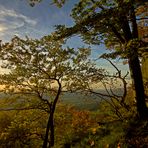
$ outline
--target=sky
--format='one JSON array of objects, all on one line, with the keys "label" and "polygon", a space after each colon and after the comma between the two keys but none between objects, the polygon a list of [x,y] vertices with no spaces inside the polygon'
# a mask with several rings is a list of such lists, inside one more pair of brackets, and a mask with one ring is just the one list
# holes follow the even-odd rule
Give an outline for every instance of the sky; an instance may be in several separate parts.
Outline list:
[{"label": "sky", "polygon": [[[59,25],[60,24],[68,26],[72,26],[74,24],[72,19],[70,16],[71,9],[72,9],[74,5],[78,0],[71,0],[66,3],[62,8],[59,8],[54,5],[51,5],[51,0],[44,0],[39,4],[38,4],[33,7],[29,6],[28,0],[0,0],[0,39],[4,42],[10,41],[13,36],[16,35],[23,38],[23,37],[28,36],[32,38],[40,38],[44,36],[44,35],[48,35],[52,32],[54,31],[54,26],[58,24]],[[89,47],[81,41],[80,37],[76,36],[78,37],[72,37],[72,38],[68,40],[67,45],[71,47],[77,48],[82,46]],[[91,46],[92,50],[92,53],[91,58],[96,59],[96,58],[103,53],[107,52],[107,51],[103,45],[99,46]],[[97,64],[104,67],[111,71],[113,70],[111,66],[109,66],[107,62],[104,60],[100,60]],[[122,62],[117,61],[117,63],[120,68],[124,71],[127,71],[127,66],[122,66]],[[2,73],[2,68],[1,71]]]}]

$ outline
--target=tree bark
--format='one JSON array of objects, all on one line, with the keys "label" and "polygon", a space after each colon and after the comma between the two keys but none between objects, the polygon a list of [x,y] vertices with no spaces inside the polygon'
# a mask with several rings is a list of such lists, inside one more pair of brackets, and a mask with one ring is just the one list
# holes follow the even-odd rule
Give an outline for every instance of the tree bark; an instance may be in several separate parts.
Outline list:
[{"label": "tree bark", "polygon": [[[148,109],[146,105],[145,96],[144,86],[142,72],[141,73],[141,68],[139,59],[137,49],[137,47],[133,47],[135,48],[130,49],[129,66],[131,74],[131,77],[133,81],[135,90],[136,98],[137,111],[140,119],[148,119]],[[132,39],[138,39],[138,26],[136,21],[136,17],[134,7],[132,4],[131,8],[130,13],[132,33]],[[132,0],[133,5],[135,2],[135,0]]]},{"label": "tree bark", "polygon": [[47,148],[48,146],[48,136],[50,130],[50,140],[49,147],[55,146],[54,145],[54,117],[53,119],[54,113],[52,111],[51,112],[48,119],[46,130],[45,137],[42,148]]},{"label": "tree bark", "polygon": [[58,88],[57,94],[52,104],[51,105],[50,109],[50,113],[47,124],[45,137],[42,148],[47,148],[48,146],[48,135],[50,130],[50,137],[49,148],[54,146],[54,140],[55,142],[54,138],[55,140],[54,136],[55,138],[54,133],[54,114],[56,107],[57,102],[59,98],[61,91],[61,87],[62,87],[60,82],[58,79],[57,82],[59,87]]},{"label": "tree bark", "polygon": [[141,69],[140,65],[140,61],[139,60],[137,51],[133,49],[130,49],[135,51],[130,53],[134,53],[134,54],[129,56],[129,66],[131,74],[131,78],[132,77],[135,89],[136,97],[136,102],[138,115],[140,119],[148,119],[148,109],[146,105],[144,90],[144,87],[143,82]]},{"label": "tree bark", "polygon": [[50,116],[50,140],[49,147],[55,146],[54,145],[54,140],[55,142],[54,138],[55,140],[54,131],[54,113],[51,113]]},{"label": "tree bark", "polygon": [[[131,79],[133,80],[133,85],[135,89],[136,98],[136,102],[137,112],[140,119],[148,119],[148,109],[146,105],[145,98],[144,88],[142,76],[141,68],[139,59],[137,49],[138,48],[140,47],[131,47],[129,50],[130,53],[129,54],[127,57],[129,62],[129,67],[131,75]],[[138,39],[138,27],[137,25],[135,12],[133,4],[135,3],[135,0],[131,0],[132,4],[130,10],[130,17],[131,21],[129,22],[127,18],[126,14],[121,14],[121,17],[119,18],[121,25],[121,27],[123,31],[123,35],[126,41],[126,43],[128,43],[134,39]],[[122,5],[123,1],[120,1],[119,5],[121,8],[122,10]]]}]

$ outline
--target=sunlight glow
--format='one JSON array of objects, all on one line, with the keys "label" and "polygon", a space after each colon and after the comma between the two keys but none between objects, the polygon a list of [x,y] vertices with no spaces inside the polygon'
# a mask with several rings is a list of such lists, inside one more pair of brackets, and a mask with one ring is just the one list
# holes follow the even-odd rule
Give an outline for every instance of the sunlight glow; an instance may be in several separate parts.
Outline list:
[{"label": "sunlight glow", "polygon": [[6,30],[7,28],[1,25],[0,26],[0,32],[2,32]]}]

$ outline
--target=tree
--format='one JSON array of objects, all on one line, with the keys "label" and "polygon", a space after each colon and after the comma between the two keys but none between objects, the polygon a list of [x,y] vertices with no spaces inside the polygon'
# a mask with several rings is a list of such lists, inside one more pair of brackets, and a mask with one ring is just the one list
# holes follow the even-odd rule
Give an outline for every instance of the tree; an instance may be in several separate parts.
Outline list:
[{"label": "tree", "polygon": [[[147,118],[148,114],[148,109],[146,105],[145,98],[143,82],[140,64],[139,57],[139,52],[141,48],[146,48],[147,36],[145,32],[146,29],[145,20],[147,20],[146,14],[147,12],[147,1],[145,0],[142,1],[138,0],[112,0],[114,1],[107,0],[98,0],[100,1],[92,0],[80,0],[75,6],[72,11],[71,16],[75,19],[75,24],[73,27],[67,28],[65,26],[57,25],[57,34],[56,39],[68,37],[74,34],[80,34],[85,42],[89,44],[96,44],[105,43],[106,47],[111,49],[115,49],[116,52],[112,54],[112,56],[119,55],[124,58],[128,59],[129,68],[131,73],[131,77],[133,81],[133,85],[136,93],[137,109],[138,114],[140,118]],[[58,6],[62,6],[66,1],[54,1],[52,2],[58,5]]]},{"label": "tree", "polygon": [[0,129],[1,127],[0,134],[0,139],[1,147],[11,147],[13,148],[18,147],[16,148],[25,147],[33,147],[40,148],[42,143],[42,137],[43,133],[42,133],[44,130],[43,125],[46,120],[47,115],[45,112],[41,112],[40,110],[31,109],[33,110],[14,111],[4,112],[0,112],[1,117],[0,121]]},{"label": "tree", "polygon": [[[0,56],[3,62],[2,67],[9,69],[11,73],[0,75],[0,84],[5,86],[4,91],[13,95],[20,94],[19,101],[16,101],[16,103],[31,102],[22,108],[17,109],[19,110],[32,109],[34,108],[43,110],[47,112],[49,116],[47,122],[46,131],[43,144],[43,148],[48,148],[48,135],[50,130],[50,138],[49,147],[54,145],[54,115],[57,103],[62,92],[71,91],[75,91],[79,90],[85,86],[88,82],[88,80],[94,82],[96,76],[98,80],[103,78],[103,69],[96,69],[96,75],[90,69],[95,69],[95,65],[91,63],[88,57],[90,54],[90,49],[86,48],[80,48],[76,50],[68,47],[63,49],[62,46],[63,40],[56,41],[52,41],[52,36],[49,37],[44,37],[39,40],[35,40],[27,38],[25,39],[21,39],[15,36],[9,43],[1,44],[1,54]],[[84,81],[78,81],[82,79],[77,79],[77,77],[83,77],[84,73],[86,76]]]},{"label": "tree", "polygon": [[[51,4],[55,4],[59,7],[60,7],[68,0],[51,0]],[[29,4],[33,7],[34,6],[38,3],[42,2],[42,0],[29,0]]]},{"label": "tree", "polygon": [[[72,11],[71,16],[75,19],[75,24],[73,27],[67,28],[65,26],[57,25],[57,34],[56,39],[68,37],[74,34],[80,34],[85,42],[89,44],[94,44],[98,45],[102,43],[106,45],[106,47],[110,49],[114,49],[116,51],[111,56],[119,56],[128,59],[128,63],[136,94],[136,99],[137,111],[140,119],[148,118],[148,109],[146,105],[145,98],[143,82],[140,64],[139,57],[139,52],[141,48],[146,49],[146,40],[142,38],[144,35],[140,35],[139,22],[146,19],[143,15],[146,11],[146,1],[132,0],[112,0],[114,1],[106,0],[98,0],[100,1],[92,0],[80,0],[75,6]],[[140,8],[143,10],[139,12],[141,13],[136,13]]]}]

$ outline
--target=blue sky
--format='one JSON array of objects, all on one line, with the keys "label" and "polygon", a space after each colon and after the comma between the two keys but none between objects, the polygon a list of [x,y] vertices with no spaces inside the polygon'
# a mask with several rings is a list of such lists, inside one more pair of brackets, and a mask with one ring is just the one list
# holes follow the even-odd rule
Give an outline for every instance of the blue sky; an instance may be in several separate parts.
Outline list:
[{"label": "blue sky", "polygon": [[[15,35],[17,35],[21,37],[28,36],[34,38],[39,38],[45,35],[47,35],[54,31],[54,25],[61,24],[63,24],[67,26],[71,26],[73,25],[73,21],[71,17],[70,16],[71,9],[73,8],[74,2],[77,2],[78,0],[71,0],[66,3],[62,8],[58,8],[54,5],[50,5],[51,0],[45,0],[41,3],[36,5],[35,7],[31,7],[28,2],[28,0],[0,0],[0,40],[7,41],[8,41]],[[89,46],[82,43],[82,42],[80,38],[76,37],[72,37],[68,42],[67,45],[75,48],[84,46],[86,47]],[[96,58],[100,55],[106,51],[105,47],[101,45],[102,46],[92,46],[92,58]],[[105,61],[102,60],[98,62],[98,65],[102,66],[108,69],[108,70],[112,70],[112,68],[108,65],[109,64]],[[119,67],[121,67],[125,72],[127,69],[127,67],[122,67],[122,63],[118,62]]]},{"label": "blue sky", "polygon": [[72,7],[72,3],[68,3],[61,9],[53,5],[50,5],[49,0],[45,0],[40,4],[39,4],[34,7],[29,6],[29,3],[25,0],[0,0],[0,37],[4,40],[8,40],[15,34],[19,34],[20,36],[24,36],[26,35],[37,38],[48,34],[53,31],[54,27],[54,25],[59,24],[63,24],[72,25],[72,20],[69,16],[69,13]]}]

